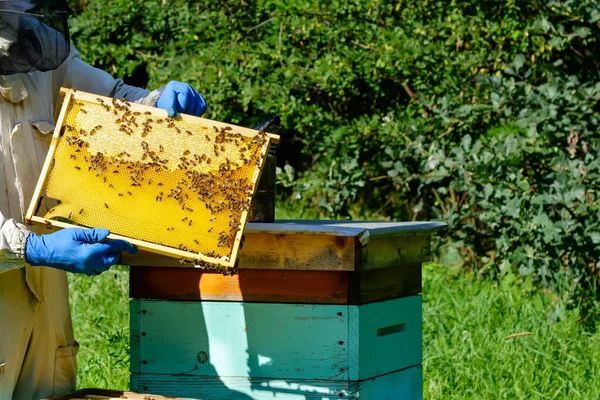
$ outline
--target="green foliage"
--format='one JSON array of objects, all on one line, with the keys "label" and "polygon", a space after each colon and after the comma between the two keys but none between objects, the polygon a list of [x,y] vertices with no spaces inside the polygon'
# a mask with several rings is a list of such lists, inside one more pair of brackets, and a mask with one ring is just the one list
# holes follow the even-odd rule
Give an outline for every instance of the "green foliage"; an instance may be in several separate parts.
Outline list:
[{"label": "green foliage", "polygon": [[452,227],[443,244],[447,253],[460,263],[495,276],[504,274],[510,266],[539,283],[571,294],[571,306],[580,308],[585,316],[598,314],[595,304],[600,248],[598,190],[600,186],[598,148],[600,129],[600,5],[594,0],[458,1],[293,1],[267,0],[214,2],[122,0],[105,0],[78,4],[79,15],[72,21],[73,40],[88,62],[136,82],[146,75],[151,88],[175,79],[189,82],[203,93],[210,103],[207,117],[250,126],[272,113],[281,114],[284,139],[278,157],[290,166],[280,169],[280,193],[286,200],[331,217],[376,217],[396,220],[443,219]]}]

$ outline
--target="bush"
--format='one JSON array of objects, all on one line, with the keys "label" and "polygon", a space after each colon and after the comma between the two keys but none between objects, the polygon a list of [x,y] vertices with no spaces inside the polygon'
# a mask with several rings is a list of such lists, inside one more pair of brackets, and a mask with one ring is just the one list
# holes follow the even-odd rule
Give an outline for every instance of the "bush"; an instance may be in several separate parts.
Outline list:
[{"label": "bush", "polygon": [[600,251],[599,207],[596,200],[600,183],[598,149],[600,106],[600,7],[595,0],[453,1],[232,1],[221,3],[183,1],[108,0],[77,4],[79,14],[72,22],[73,39],[86,60],[138,84],[161,85],[172,79],[187,81],[199,89],[210,102],[207,117],[250,126],[271,113],[281,114],[284,138],[279,152],[281,193],[287,201],[309,208],[318,208],[329,217],[383,218],[392,220],[443,219],[452,227],[442,247],[466,266],[495,275],[513,267],[546,286],[568,291],[587,316],[594,315]]}]

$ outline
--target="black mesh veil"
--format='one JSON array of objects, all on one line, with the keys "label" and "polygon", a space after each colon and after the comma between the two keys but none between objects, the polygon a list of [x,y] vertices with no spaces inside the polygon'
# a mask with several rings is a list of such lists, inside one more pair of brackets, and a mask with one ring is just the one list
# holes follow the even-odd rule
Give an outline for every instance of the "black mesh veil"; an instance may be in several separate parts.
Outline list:
[{"label": "black mesh veil", "polygon": [[70,40],[67,19],[72,13],[65,0],[0,0],[0,75],[8,75],[33,71],[46,71],[56,69],[68,57],[70,50]]}]

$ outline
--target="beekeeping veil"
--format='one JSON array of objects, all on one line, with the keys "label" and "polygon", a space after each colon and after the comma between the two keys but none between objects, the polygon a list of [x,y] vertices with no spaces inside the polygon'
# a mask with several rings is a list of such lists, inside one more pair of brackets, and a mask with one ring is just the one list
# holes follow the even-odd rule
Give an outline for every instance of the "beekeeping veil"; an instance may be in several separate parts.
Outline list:
[{"label": "beekeeping veil", "polygon": [[70,51],[70,40],[67,22],[67,17],[73,13],[65,0],[0,0],[0,75],[8,75],[33,71],[46,71],[56,69],[66,58]]}]

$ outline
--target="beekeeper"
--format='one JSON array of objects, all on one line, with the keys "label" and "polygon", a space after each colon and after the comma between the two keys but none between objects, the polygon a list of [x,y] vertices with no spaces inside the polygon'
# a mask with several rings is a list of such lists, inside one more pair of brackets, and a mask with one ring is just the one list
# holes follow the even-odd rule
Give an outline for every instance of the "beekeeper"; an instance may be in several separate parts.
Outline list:
[{"label": "beekeeper", "polygon": [[70,229],[44,234],[45,227],[23,226],[23,218],[34,191],[49,146],[54,125],[54,118],[60,106],[59,88],[68,87],[166,109],[172,117],[177,111],[201,116],[207,108],[204,99],[188,85],[171,81],[166,87],[153,91],[132,87],[85,63],[70,43],[67,19],[72,13],[65,0],[0,0],[0,231],[0,399],[34,400],[74,390],[76,381],[75,358],[78,346],[73,336],[69,307],[66,271],[94,275],[102,273],[113,265],[121,251],[135,253],[135,247],[125,241],[105,239],[109,232],[104,229]]}]

